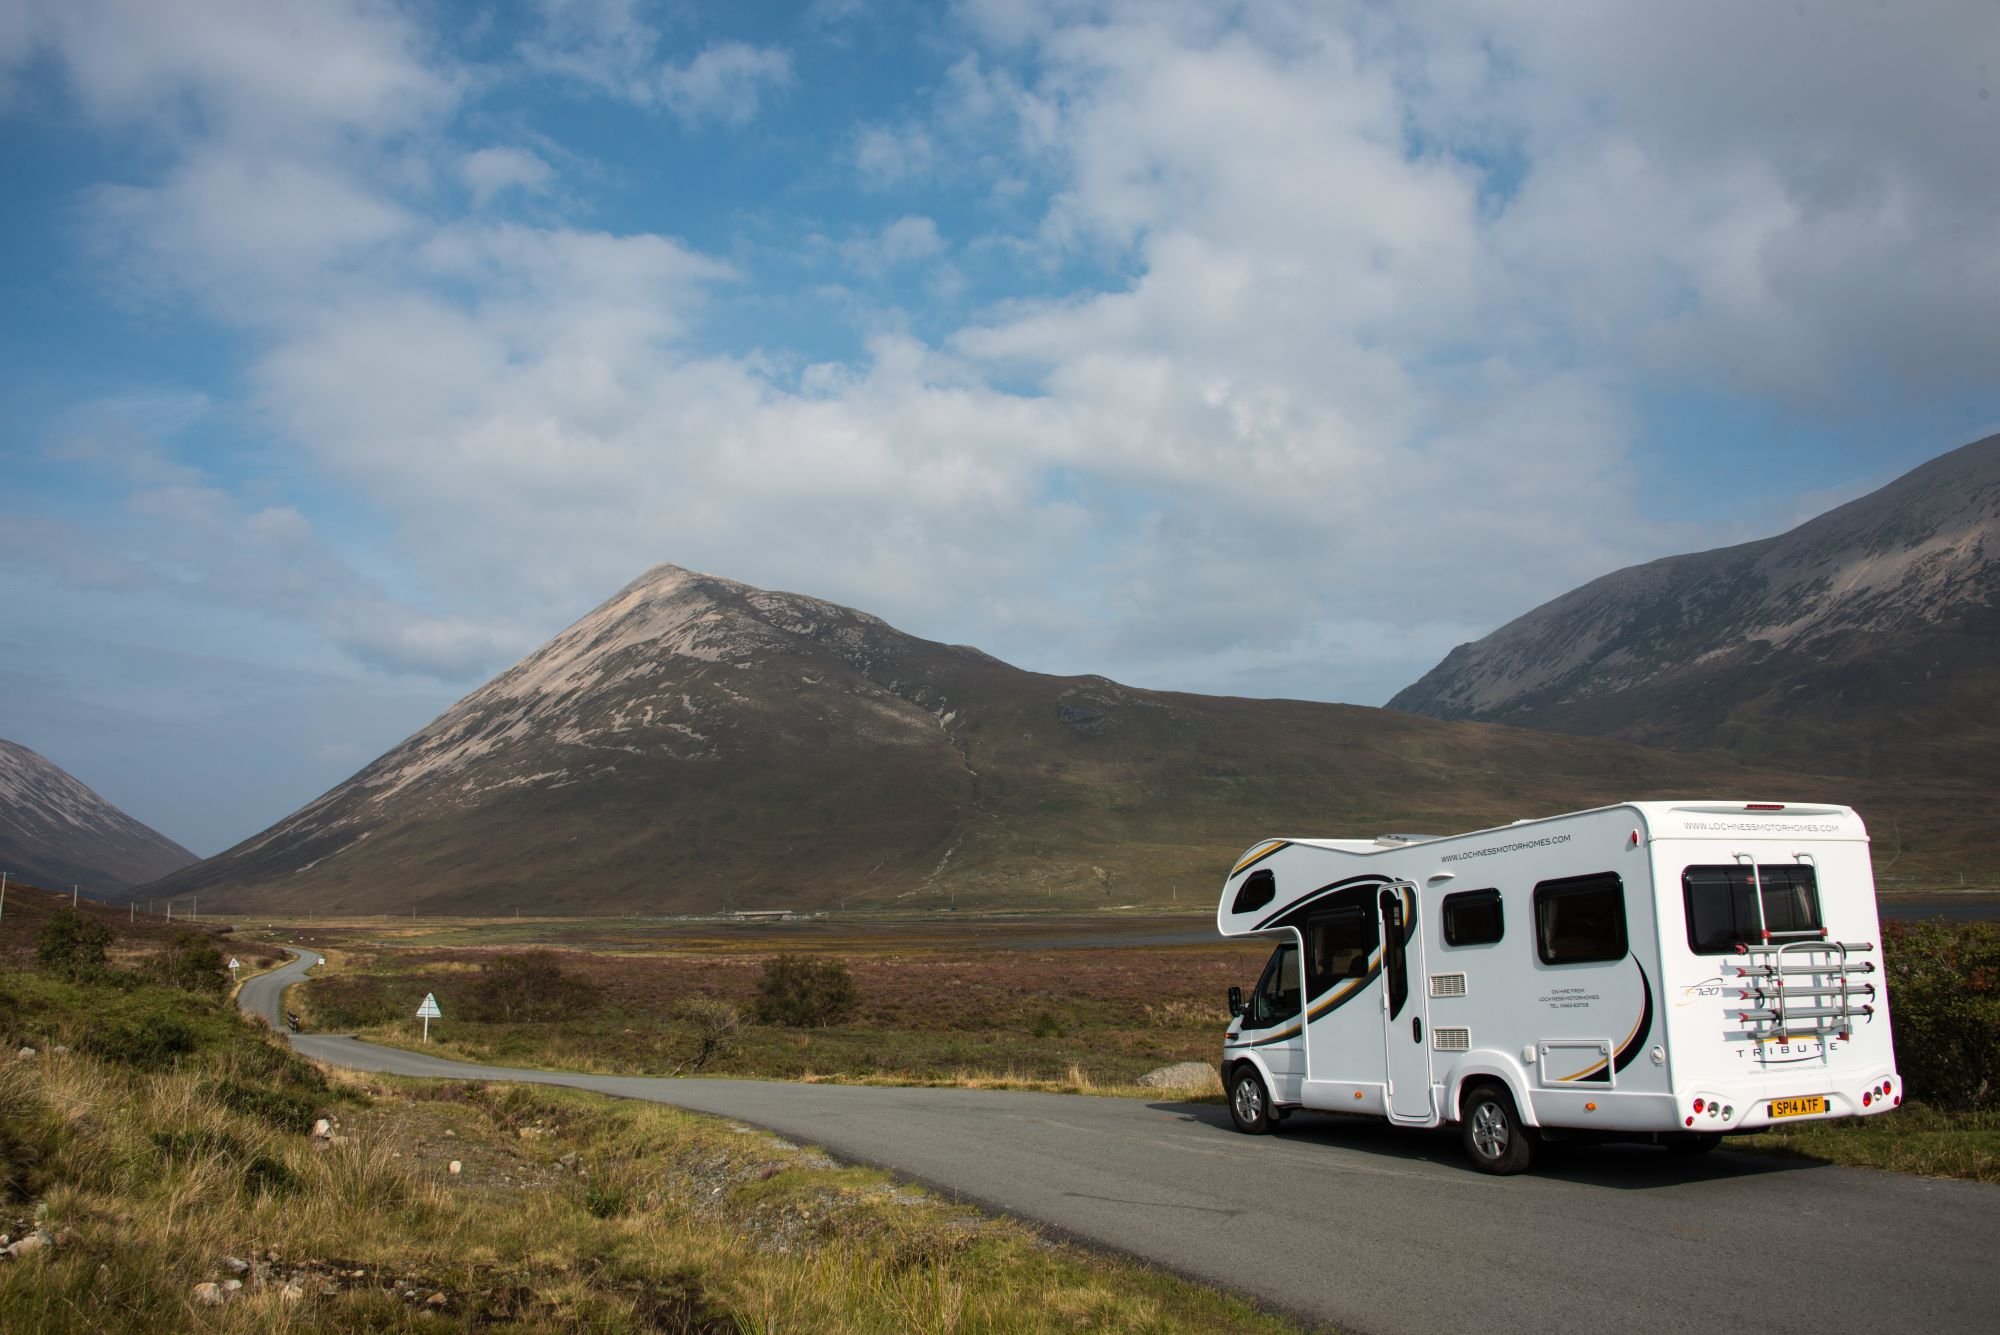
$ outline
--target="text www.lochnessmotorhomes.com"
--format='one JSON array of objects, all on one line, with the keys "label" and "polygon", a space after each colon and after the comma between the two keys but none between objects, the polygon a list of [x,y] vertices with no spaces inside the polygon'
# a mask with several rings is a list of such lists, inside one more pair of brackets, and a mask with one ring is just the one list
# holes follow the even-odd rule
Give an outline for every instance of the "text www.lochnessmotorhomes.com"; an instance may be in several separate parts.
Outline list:
[{"label": "text www.lochnessmotorhomes.com", "polygon": [[1245,852],[1225,879],[1216,922],[1222,935],[1271,937],[1277,946],[1248,998],[1235,989],[1221,1067],[1235,1124],[1247,1132],[1267,1132],[1297,1109],[1367,1115],[1416,1128],[1456,1123],[1473,1164],[1495,1174],[1528,1168],[1538,1140],[1566,1135],[1654,1140],[1680,1153],[1708,1150],[1726,1135],[1789,1119],[1880,1113],[1901,1103],[1880,960],[1879,927],[1865,827],[1847,807],[1706,800],[1635,802],[1456,836],[1265,840]]}]

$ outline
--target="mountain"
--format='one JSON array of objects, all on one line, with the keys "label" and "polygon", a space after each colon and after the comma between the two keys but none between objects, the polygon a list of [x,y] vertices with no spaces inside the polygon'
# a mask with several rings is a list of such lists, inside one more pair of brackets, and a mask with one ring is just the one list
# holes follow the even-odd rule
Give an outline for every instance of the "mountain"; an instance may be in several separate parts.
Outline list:
[{"label": "mountain", "polygon": [[1774,538],[1620,570],[1555,599],[1450,654],[1388,705],[1435,718],[1481,720],[1680,748],[1722,748],[1743,757],[1877,779],[1899,776],[1962,781],[1990,789],[2000,780],[2000,437],[1994,435],[1932,460],[1889,485]]},{"label": "mountain", "polygon": [[261,834],[144,892],[201,891],[205,909],[660,912],[769,907],[1203,903],[1227,858],[1263,834],[1440,827],[1464,829],[1621,798],[1678,791],[1815,797],[1826,790],[1731,763],[1663,755],[1628,746],[1329,704],[1206,697],[1135,689],[1098,677],[1057,677],[1022,671],[975,649],[920,640],[858,610],[660,565],[343,784]]},{"label": "mountain", "polygon": [[11,878],[66,889],[73,885],[101,898],[195,863],[196,855],[127,815],[35,751],[0,738],[0,870],[11,872]]}]

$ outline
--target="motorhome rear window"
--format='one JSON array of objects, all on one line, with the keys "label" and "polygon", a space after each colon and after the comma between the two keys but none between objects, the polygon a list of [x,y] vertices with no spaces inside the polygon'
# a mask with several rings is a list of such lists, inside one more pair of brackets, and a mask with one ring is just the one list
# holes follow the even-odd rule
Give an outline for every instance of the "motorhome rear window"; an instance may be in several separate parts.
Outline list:
[{"label": "motorhome rear window", "polygon": [[1564,964],[1616,961],[1627,954],[1627,934],[1622,879],[1610,872],[1541,882],[1534,889],[1538,955],[1545,964]]},{"label": "motorhome rear window", "polygon": [[1446,896],[1442,905],[1444,939],[1448,946],[1465,946],[1498,943],[1504,935],[1504,920],[1500,891],[1490,888],[1456,893]]},{"label": "motorhome rear window", "polygon": [[1257,910],[1272,902],[1276,894],[1275,875],[1268,869],[1261,869],[1252,873],[1239,888],[1232,905],[1232,912],[1240,914]]},{"label": "motorhome rear window", "polygon": [[1314,917],[1308,921],[1305,933],[1308,983],[1311,996],[1319,996],[1345,979],[1366,977],[1370,958],[1377,944],[1378,936],[1375,918],[1363,909],[1353,908]]},{"label": "motorhome rear window", "polygon": [[[1749,868],[1741,864],[1686,867],[1682,877],[1688,943],[1695,954],[1729,954],[1739,946],[1760,942],[1755,895]],[[1814,867],[1804,864],[1758,865],[1757,873],[1763,889],[1764,927],[1774,933],[1818,932],[1823,926]]]}]

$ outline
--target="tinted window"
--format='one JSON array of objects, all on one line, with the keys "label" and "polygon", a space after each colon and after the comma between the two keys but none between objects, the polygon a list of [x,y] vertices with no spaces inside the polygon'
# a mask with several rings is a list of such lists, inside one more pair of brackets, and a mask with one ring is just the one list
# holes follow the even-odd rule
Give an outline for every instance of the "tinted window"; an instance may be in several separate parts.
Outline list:
[{"label": "tinted window", "polygon": [[1614,872],[1540,882],[1534,890],[1538,953],[1543,963],[1556,964],[1613,961],[1624,957],[1628,949],[1622,881]]},{"label": "tinted window", "polygon": [[1392,1019],[1400,1015],[1408,996],[1409,987],[1405,949],[1410,934],[1402,895],[1392,887],[1380,891],[1379,903],[1385,935],[1382,954],[1382,969],[1386,984],[1389,1015]]},{"label": "tinted window", "polygon": [[1252,873],[1239,888],[1232,905],[1232,913],[1250,912],[1268,905],[1276,896],[1275,876],[1269,869],[1261,869]]},{"label": "tinted window", "polygon": [[1253,995],[1246,1027],[1268,1028],[1297,1018],[1301,1004],[1298,949],[1288,943],[1280,947],[1273,955]]},{"label": "tinted window", "polygon": [[[1682,875],[1689,946],[1698,954],[1730,953],[1739,945],[1759,942],[1755,892],[1748,866],[1737,865],[1689,866]],[[1814,868],[1804,864],[1778,864],[1756,868],[1762,885],[1765,926],[1773,933],[1817,932],[1823,927]]]},{"label": "tinted window", "polygon": [[1491,944],[1501,940],[1504,933],[1504,919],[1500,893],[1496,888],[1449,894],[1443,901],[1443,931],[1446,944],[1452,946]]},{"label": "tinted window", "polygon": [[1311,995],[1318,996],[1346,979],[1366,977],[1369,958],[1378,942],[1374,917],[1360,907],[1312,918],[1306,927],[1307,977]]}]

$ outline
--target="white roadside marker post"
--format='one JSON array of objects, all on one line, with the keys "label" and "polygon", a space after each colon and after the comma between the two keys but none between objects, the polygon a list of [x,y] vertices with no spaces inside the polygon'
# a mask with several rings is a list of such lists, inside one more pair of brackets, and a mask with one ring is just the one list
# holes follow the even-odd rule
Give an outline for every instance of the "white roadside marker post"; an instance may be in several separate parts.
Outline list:
[{"label": "white roadside marker post", "polygon": [[423,1020],[423,1042],[428,1044],[428,1023],[431,1018],[441,1018],[441,1011],[433,993],[427,993],[417,1012],[417,1016]]},{"label": "white roadside marker post", "polygon": [[4,907],[6,887],[9,873],[0,870],[0,921],[4,921]]}]

